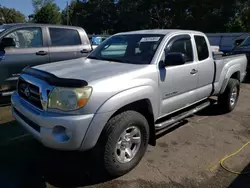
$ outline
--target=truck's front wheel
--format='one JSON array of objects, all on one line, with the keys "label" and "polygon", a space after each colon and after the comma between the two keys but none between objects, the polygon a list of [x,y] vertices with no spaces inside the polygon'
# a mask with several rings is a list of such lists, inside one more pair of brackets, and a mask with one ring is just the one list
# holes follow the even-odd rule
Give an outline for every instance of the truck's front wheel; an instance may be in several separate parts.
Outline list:
[{"label": "truck's front wheel", "polygon": [[113,117],[109,120],[102,133],[100,139],[98,143],[99,147],[98,147],[104,166],[104,167],[109,174],[116,177],[123,175],[132,170],[138,164],[145,153],[148,144],[149,136],[149,126],[147,121],[145,117],[139,113],[134,111],[127,111]]},{"label": "truck's front wheel", "polygon": [[227,86],[223,94],[218,97],[218,103],[223,111],[223,112],[228,113],[226,112],[231,112],[235,107],[237,103],[239,95],[240,87],[240,82],[238,80],[230,78]]}]

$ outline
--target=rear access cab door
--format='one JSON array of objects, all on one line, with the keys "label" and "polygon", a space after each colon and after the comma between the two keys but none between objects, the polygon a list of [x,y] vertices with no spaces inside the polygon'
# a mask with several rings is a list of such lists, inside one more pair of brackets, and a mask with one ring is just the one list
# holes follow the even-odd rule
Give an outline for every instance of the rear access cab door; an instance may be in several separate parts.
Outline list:
[{"label": "rear access cab door", "polygon": [[209,42],[205,35],[203,34],[194,34],[195,48],[196,48],[195,53],[196,51],[195,61],[197,64],[198,81],[196,93],[196,101],[200,101],[209,97],[211,94],[213,87],[213,82],[215,74],[215,66],[213,57]]},{"label": "rear access cab door", "polygon": [[14,41],[14,46],[2,48],[0,54],[1,54],[0,63],[0,92],[11,90],[15,89],[18,76],[22,70],[27,66],[31,66],[30,67],[42,64],[49,63],[48,47],[45,40],[46,36],[46,28],[42,26],[24,26],[12,28],[5,32],[1,38],[1,41],[7,38]]},{"label": "rear access cab door", "polygon": [[50,62],[62,61],[72,59],[74,59],[87,56],[88,54],[91,50],[91,46],[88,38],[84,30],[75,28],[59,27],[58,27],[51,26],[47,27],[49,46],[50,58]]}]

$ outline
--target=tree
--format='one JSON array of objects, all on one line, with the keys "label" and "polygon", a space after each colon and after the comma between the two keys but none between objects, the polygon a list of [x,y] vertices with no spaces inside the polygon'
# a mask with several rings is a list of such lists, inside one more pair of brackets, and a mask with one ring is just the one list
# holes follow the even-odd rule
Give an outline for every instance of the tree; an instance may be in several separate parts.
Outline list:
[{"label": "tree", "polygon": [[[69,21],[71,25],[75,25],[83,27],[90,33],[102,33],[107,32],[111,34],[117,32],[142,29],[150,29],[159,28],[164,29],[173,28],[199,30],[205,32],[223,32],[234,31],[241,32],[250,30],[250,0],[202,0],[139,0],[119,0],[114,2],[114,0],[90,0],[88,1],[78,0],[72,2],[68,9],[69,15]],[[63,23],[67,24],[67,7],[63,12]]]},{"label": "tree", "polygon": [[[64,25],[68,24],[67,22],[69,21],[69,25],[73,25],[71,24],[77,25],[77,18],[76,16],[78,15],[74,16],[77,10],[76,11],[76,7],[77,7],[79,2],[75,1],[72,1],[70,5],[63,10],[62,11],[62,22]],[[67,15],[68,13],[69,15],[69,16]],[[66,20],[69,19],[68,21]]]},{"label": "tree", "polygon": [[237,6],[237,10],[234,16],[228,24],[227,27],[229,32],[249,32],[250,28],[250,0],[239,0]]},{"label": "tree", "polygon": [[14,9],[10,9],[6,7],[1,7],[0,5],[0,22],[3,23],[22,23],[26,22],[25,17],[25,15],[18,11]]},{"label": "tree", "polygon": [[53,4],[54,2],[54,0],[32,0],[32,4],[34,8],[35,14],[37,12],[43,7],[48,4]]},{"label": "tree", "polygon": [[35,14],[34,18],[34,22],[37,23],[43,23],[60,24],[61,22],[61,15],[59,7],[55,4],[48,4],[44,6]]},{"label": "tree", "polygon": [[30,14],[28,17],[28,21],[29,23],[33,23],[34,15],[35,14]]}]

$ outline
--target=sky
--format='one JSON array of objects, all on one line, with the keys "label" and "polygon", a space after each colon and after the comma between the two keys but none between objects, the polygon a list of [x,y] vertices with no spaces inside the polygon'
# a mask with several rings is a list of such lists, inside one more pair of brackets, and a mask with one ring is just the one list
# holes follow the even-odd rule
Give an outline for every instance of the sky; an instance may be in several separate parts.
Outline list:
[{"label": "sky", "polygon": [[[32,0],[0,0],[0,5],[3,6],[7,7],[8,8],[14,8],[19,11],[23,13],[26,17],[27,16],[33,13],[33,9],[34,11],[32,4]],[[61,8],[59,9],[64,9],[66,6],[67,0],[55,0],[56,4]]]}]

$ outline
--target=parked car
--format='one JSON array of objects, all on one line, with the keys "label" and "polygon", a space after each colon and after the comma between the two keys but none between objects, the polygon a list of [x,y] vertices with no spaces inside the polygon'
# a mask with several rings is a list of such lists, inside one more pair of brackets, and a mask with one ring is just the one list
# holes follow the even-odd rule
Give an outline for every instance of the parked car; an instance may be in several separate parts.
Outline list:
[{"label": "parked car", "polygon": [[107,36],[92,36],[91,39],[92,48],[94,49],[98,46],[109,37]]},{"label": "parked car", "polygon": [[0,96],[10,95],[16,87],[16,83],[19,73],[27,66],[32,66],[60,61],[85,57],[92,50],[90,42],[84,29],[78,27],[74,27],[54,25],[30,24],[7,24],[0,26]]},{"label": "parked car", "polygon": [[224,53],[229,53],[244,40],[249,36],[249,33],[206,33],[206,34],[211,45],[218,46],[219,46],[221,51]]},{"label": "parked car", "polygon": [[117,34],[106,40],[86,58],[77,59],[38,66],[24,69],[18,80],[18,89],[12,96],[12,113],[15,119],[45,146],[59,150],[71,150],[84,151],[92,149],[95,155],[104,166],[107,172],[113,176],[120,176],[130,171],[139,163],[147,148],[148,144],[155,145],[157,136],[175,125],[181,120],[207,107],[212,103],[209,99],[210,96],[218,96],[218,104],[225,113],[232,111],[235,107],[239,98],[240,84],[245,77],[247,60],[245,54],[214,58],[209,42],[205,34],[197,31],[173,30],[145,30]]},{"label": "parked car", "polygon": [[248,37],[241,43],[236,47],[233,50],[231,54],[246,54],[248,61],[247,67],[248,77],[250,77],[249,73],[250,71],[250,60],[249,62],[250,58],[250,36]]}]

